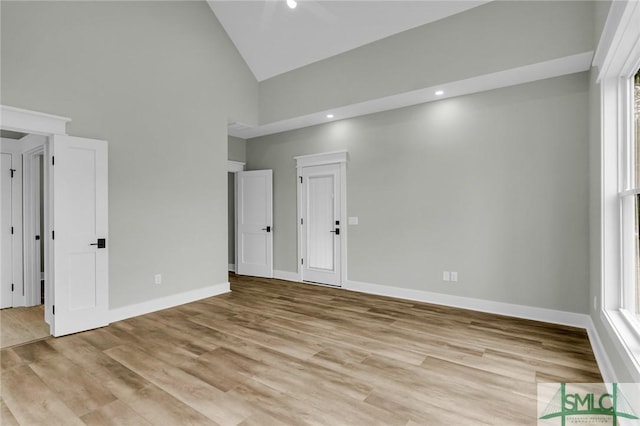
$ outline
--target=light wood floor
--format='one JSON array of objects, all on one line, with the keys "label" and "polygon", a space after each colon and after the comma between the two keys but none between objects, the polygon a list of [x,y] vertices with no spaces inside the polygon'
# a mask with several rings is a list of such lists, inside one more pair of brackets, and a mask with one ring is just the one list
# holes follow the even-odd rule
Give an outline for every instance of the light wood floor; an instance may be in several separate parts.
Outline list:
[{"label": "light wood floor", "polygon": [[257,425],[302,424],[351,425],[519,425],[536,424],[536,382],[589,382],[602,381],[584,330],[313,286],[272,280],[231,277],[232,293],[112,324],[108,327],[61,338],[51,338],[1,351],[1,425],[76,424],[182,425],[187,424]]},{"label": "light wood floor", "polygon": [[44,338],[50,335],[50,330],[49,326],[44,320],[44,305],[31,307],[9,308],[0,310],[0,348],[5,348]]}]

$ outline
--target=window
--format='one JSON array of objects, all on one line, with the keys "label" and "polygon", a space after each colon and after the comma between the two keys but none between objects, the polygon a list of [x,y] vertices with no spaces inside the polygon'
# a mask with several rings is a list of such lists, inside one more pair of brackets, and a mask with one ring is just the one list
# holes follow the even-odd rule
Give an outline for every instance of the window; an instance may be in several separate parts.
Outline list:
[{"label": "window", "polygon": [[622,237],[623,272],[622,277],[622,304],[621,308],[630,320],[633,326],[640,330],[640,142],[640,71],[638,71],[626,82],[621,82],[622,89],[627,89],[629,106],[626,120],[622,117],[622,122],[627,121],[629,124],[627,132],[622,132],[621,155],[624,159],[620,168],[620,181],[622,185],[621,197]]},{"label": "window", "polygon": [[600,235],[594,232],[593,239],[600,237],[601,251],[601,293],[595,295],[594,306],[600,313],[593,321],[602,320],[614,346],[610,349],[618,353],[636,382],[640,382],[640,123],[640,27],[635,23],[640,22],[640,1],[622,1],[611,3],[607,21],[593,62],[599,69],[598,80],[601,90],[601,186]]}]

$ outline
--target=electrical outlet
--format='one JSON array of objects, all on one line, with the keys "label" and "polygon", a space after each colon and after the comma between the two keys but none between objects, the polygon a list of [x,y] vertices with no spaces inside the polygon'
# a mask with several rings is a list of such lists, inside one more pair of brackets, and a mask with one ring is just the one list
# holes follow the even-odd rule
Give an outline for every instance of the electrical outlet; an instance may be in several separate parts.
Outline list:
[{"label": "electrical outlet", "polygon": [[457,282],[458,280],[458,273],[456,272],[450,272],[450,277],[452,282]]},{"label": "electrical outlet", "polygon": [[161,284],[162,280],[162,275],[160,274],[156,274],[154,277],[154,281],[156,285],[157,285]]},{"label": "electrical outlet", "polygon": [[450,274],[451,273],[447,271],[443,271],[443,281],[450,281],[451,277]]}]

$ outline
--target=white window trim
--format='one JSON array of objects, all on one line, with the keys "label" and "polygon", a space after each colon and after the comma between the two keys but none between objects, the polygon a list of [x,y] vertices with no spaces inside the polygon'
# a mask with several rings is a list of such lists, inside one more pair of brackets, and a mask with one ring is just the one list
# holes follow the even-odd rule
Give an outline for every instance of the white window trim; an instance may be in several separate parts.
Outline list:
[{"label": "white window trim", "polygon": [[640,382],[640,334],[631,323],[635,322],[622,309],[622,285],[621,190],[623,186],[620,170],[625,164],[626,159],[625,152],[629,129],[627,121],[622,119],[630,107],[628,96],[628,81],[640,64],[640,28],[637,24],[640,20],[640,2],[636,0],[620,2],[613,1],[594,60],[594,65],[600,68],[598,79],[601,89],[601,230],[602,291],[600,298],[599,313],[612,338],[617,351],[634,377],[635,381]]}]

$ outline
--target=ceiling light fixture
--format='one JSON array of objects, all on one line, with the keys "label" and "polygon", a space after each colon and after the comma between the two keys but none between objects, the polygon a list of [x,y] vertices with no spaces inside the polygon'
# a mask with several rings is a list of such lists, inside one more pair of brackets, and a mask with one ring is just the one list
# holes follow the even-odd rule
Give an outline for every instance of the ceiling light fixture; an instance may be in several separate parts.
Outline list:
[{"label": "ceiling light fixture", "polygon": [[330,119],[335,117],[334,116],[333,114],[332,114],[327,114],[326,117]]},{"label": "ceiling light fixture", "polygon": [[444,91],[443,90],[439,90],[435,92],[435,94],[436,96],[440,96],[444,94]]},{"label": "ceiling light fixture", "polygon": [[293,0],[286,0],[286,2],[289,8],[294,9],[295,9],[297,5],[297,1]]}]

